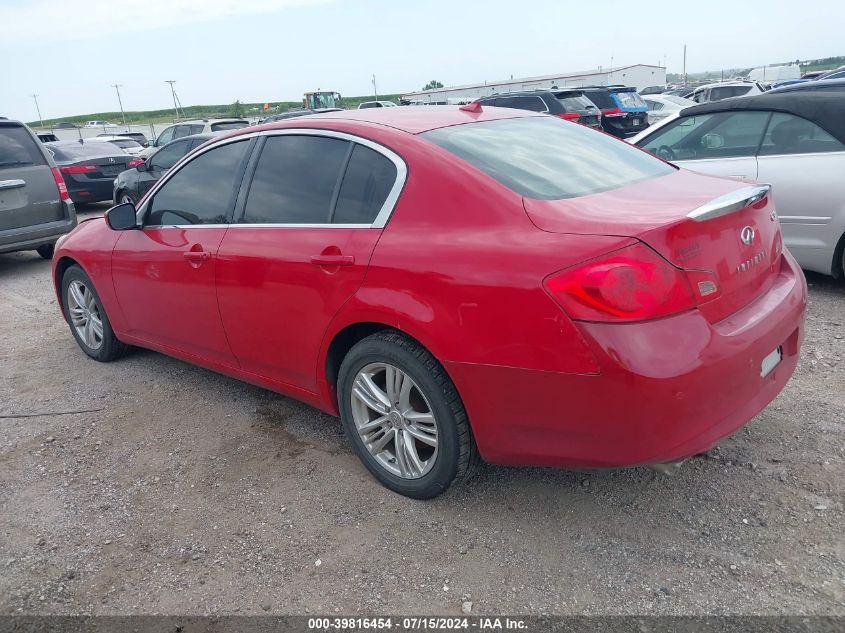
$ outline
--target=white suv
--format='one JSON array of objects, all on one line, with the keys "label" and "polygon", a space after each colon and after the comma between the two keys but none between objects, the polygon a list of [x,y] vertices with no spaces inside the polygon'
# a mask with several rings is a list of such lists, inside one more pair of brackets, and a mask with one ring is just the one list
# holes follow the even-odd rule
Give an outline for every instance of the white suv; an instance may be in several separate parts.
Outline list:
[{"label": "white suv", "polygon": [[156,149],[176,139],[197,134],[212,133],[243,128],[249,126],[249,121],[245,119],[231,118],[207,119],[183,121],[165,128],[139,156],[146,157],[154,153]]},{"label": "white suv", "polygon": [[729,82],[720,82],[701,86],[683,96],[698,103],[708,103],[734,97],[755,95],[764,93],[768,88],[758,82],[750,81],[733,81]]}]

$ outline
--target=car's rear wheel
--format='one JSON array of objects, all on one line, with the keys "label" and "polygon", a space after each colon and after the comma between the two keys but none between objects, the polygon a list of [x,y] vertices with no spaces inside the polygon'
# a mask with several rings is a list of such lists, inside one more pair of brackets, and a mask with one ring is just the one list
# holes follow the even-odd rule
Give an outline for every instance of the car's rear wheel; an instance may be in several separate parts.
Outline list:
[{"label": "car's rear wheel", "polygon": [[423,347],[399,333],[390,331],[375,334],[357,343],[344,358],[339,372],[338,389],[339,406],[345,430],[359,457],[370,472],[389,489],[411,498],[426,499],[442,493],[455,481],[467,478],[474,470],[479,458],[462,402],[454,385],[439,362]]},{"label": "car's rear wheel", "polygon": [[89,277],[79,266],[73,265],[65,271],[62,281],[62,295],[64,311],[72,333],[81,349],[93,359],[103,362],[108,362],[118,358],[126,353],[128,346],[118,340],[113,331],[99,297]]},{"label": "car's rear wheel", "polygon": [[52,258],[54,253],[54,243],[42,245],[36,248],[36,252],[43,258],[48,260]]}]

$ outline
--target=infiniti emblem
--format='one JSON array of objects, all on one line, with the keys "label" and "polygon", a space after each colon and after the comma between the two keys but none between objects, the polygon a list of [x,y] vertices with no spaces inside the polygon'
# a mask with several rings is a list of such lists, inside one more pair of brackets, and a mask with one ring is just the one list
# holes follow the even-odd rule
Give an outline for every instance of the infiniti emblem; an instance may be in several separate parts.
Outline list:
[{"label": "infiniti emblem", "polygon": [[755,233],[754,229],[750,226],[746,226],[741,230],[740,235],[741,240],[744,245],[749,245],[753,242],[755,237]]}]

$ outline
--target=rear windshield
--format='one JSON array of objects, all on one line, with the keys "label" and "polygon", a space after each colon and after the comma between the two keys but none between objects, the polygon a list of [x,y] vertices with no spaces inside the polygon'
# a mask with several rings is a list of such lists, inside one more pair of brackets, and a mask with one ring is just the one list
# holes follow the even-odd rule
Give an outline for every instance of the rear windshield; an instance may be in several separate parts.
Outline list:
[{"label": "rear windshield", "polygon": [[639,94],[635,92],[619,92],[615,95],[623,108],[645,108],[646,104]]},{"label": "rear windshield", "polygon": [[614,102],[609,93],[605,90],[597,90],[593,91],[585,91],[585,95],[600,109],[609,109],[617,107],[616,103]]},{"label": "rear windshield", "polygon": [[610,190],[648,179],[672,173],[675,168],[619,140],[583,127],[549,117],[526,117],[452,126],[423,133],[423,137],[467,161],[522,196],[538,199],[563,199]]},{"label": "rear windshield", "polygon": [[123,154],[120,150],[115,148],[111,142],[103,141],[89,141],[84,143],[77,143],[77,142],[57,144],[49,144],[48,147],[53,153],[58,160],[75,160],[113,156]]},{"label": "rear windshield", "polygon": [[24,127],[17,125],[0,125],[0,169],[9,167],[39,165],[45,164],[45,160],[35,140]]},{"label": "rear windshield", "polygon": [[139,143],[133,140],[125,140],[112,140],[108,142],[121,148],[133,148],[142,147]]},{"label": "rear windshield", "polygon": [[581,95],[577,95],[575,96],[567,96],[557,97],[566,109],[570,111],[577,110],[584,110],[596,107],[587,97]]},{"label": "rear windshield", "polygon": [[218,131],[239,129],[245,127],[249,125],[248,121],[236,121],[234,122],[212,123],[211,128],[212,131]]}]

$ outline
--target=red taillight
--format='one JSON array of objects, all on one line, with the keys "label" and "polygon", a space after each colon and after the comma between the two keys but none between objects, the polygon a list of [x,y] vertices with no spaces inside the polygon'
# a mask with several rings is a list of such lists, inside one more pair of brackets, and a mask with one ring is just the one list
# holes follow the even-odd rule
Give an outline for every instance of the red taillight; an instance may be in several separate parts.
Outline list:
[{"label": "red taillight", "polygon": [[621,109],[617,107],[618,108],[606,109],[601,111],[602,116],[614,117],[623,116],[625,113]]},{"label": "red taillight", "polygon": [[573,112],[568,112],[556,115],[560,118],[571,121],[578,121],[580,118],[580,114]]},{"label": "red taillight", "polygon": [[[639,243],[550,276],[543,283],[553,297],[573,319],[591,321],[639,321],[660,318],[695,308],[698,302],[696,294],[705,302],[715,297],[693,292],[688,274],[674,266],[644,244]],[[709,282],[714,279],[709,273],[703,273]],[[719,291],[715,288],[709,295]]]},{"label": "red taillight", "polygon": [[97,167],[90,165],[74,165],[68,166],[61,167],[61,172],[65,174],[72,174],[89,172],[97,170]]},{"label": "red taillight", "polygon": [[60,194],[60,200],[64,201],[70,198],[66,184],[64,180],[58,167],[53,167],[51,170],[52,173]]},{"label": "red taillight", "polygon": [[127,163],[127,168],[131,168],[136,166],[144,162],[144,160],[142,159],[133,159]]}]

